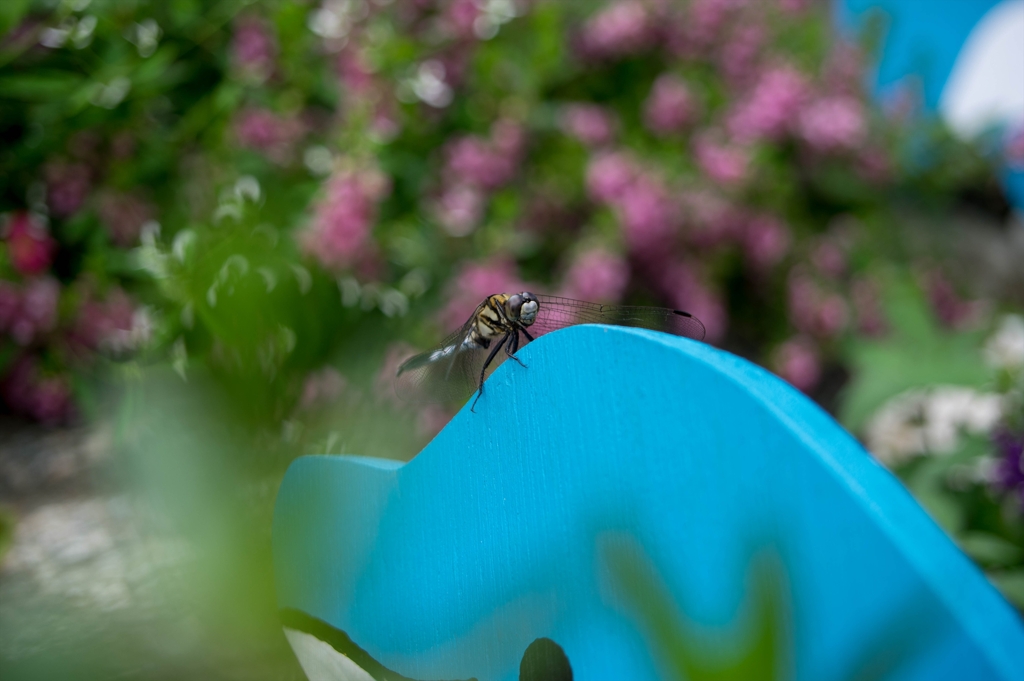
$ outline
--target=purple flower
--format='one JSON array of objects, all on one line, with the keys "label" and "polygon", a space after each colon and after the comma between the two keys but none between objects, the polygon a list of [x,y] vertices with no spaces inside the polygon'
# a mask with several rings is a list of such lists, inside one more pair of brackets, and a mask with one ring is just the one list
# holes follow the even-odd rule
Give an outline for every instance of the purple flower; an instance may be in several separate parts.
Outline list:
[{"label": "purple flower", "polygon": [[439,222],[453,236],[465,236],[471,233],[481,221],[486,203],[485,196],[479,188],[468,184],[455,184],[446,188],[438,199],[434,207],[434,211]]},{"label": "purple flower", "polygon": [[560,119],[561,126],[564,132],[588,146],[599,147],[609,144],[614,137],[615,125],[612,116],[603,107],[589,104],[572,104],[563,108]]},{"label": "purple flower", "polygon": [[951,282],[939,270],[934,270],[927,275],[926,283],[927,295],[933,311],[941,324],[948,328],[963,328],[976,320],[980,312],[980,302],[972,302],[963,300],[956,292]]},{"label": "purple flower", "polygon": [[823,291],[807,276],[795,271],[789,278],[788,303],[790,321],[796,329],[806,334],[827,338],[836,336],[846,327],[849,317],[849,309],[844,299],[837,294],[828,294]]},{"label": "purple flower", "polygon": [[232,58],[234,62],[241,71],[252,75],[260,80],[265,80],[273,72],[277,53],[276,41],[266,22],[256,16],[247,16],[237,20],[231,46]]},{"label": "purple flower", "polygon": [[515,159],[501,152],[487,140],[478,136],[466,136],[452,142],[448,149],[447,174],[458,182],[478,186],[485,189],[494,189],[503,185],[511,179],[516,169]]},{"label": "purple flower", "polygon": [[71,338],[81,351],[100,351],[118,353],[133,349],[144,339],[139,337],[139,330],[136,325],[138,308],[134,300],[121,288],[113,286],[102,300],[90,296],[79,307],[71,334]]},{"label": "purple flower", "polygon": [[649,47],[654,36],[653,23],[648,9],[644,3],[634,0],[624,0],[607,6],[591,17],[584,26],[582,38],[585,52],[597,57],[617,57],[639,52]]},{"label": "purple flower", "polygon": [[699,54],[702,49],[715,44],[724,28],[737,9],[743,4],[743,0],[694,0],[690,5],[688,15],[683,22],[687,28],[685,33],[686,39],[682,46],[686,46],[685,52]]},{"label": "purple flower", "polygon": [[364,55],[358,49],[348,48],[339,53],[336,62],[336,68],[342,83],[349,92],[358,97],[364,97],[373,92],[376,84],[373,70]]},{"label": "purple flower", "polygon": [[239,143],[243,146],[259,151],[276,163],[284,164],[290,161],[293,155],[295,145],[305,133],[305,125],[296,117],[281,117],[266,109],[249,108],[240,111],[235,121],[234,130]]},{"label": "purple flower", "polygon": [[390,191],[390,185],[387,177],[375,170],[344,170],[336,173],[326,181],[323,196],[315,207],[311,224],[299,237],[305,252],[315,258],[327,269],[341,269],[350,267],[368,252],[370,231],[376,219],[378,202]]},{"label": "purple flower", "polygon": [[0,326],[18,345],[28,346],[40,335],[54,329],[57,322],[57,308],[60,295],[60,284],[50,276],[29,280],[21,289],[7,283],[0,291]]},{"label": "purple flower", "polygon": [[97,212],[100,220],[106,228],[114,244],[121,247],[130,247],[137,243],[142,226],[155,217],[155,208],[147,201],[135,194],[108,191],[101,194],[98,201]]},{"label": "purple flower", "polygon": [[57,242],[50,236],[42,217],[23,211],[18,211],[9,216],[4,233],[9,258],[13,267],[23,276],[32,276],[43,272],[49,268],[57,249]]},{"label": "purple flower", "polygon": [[614,205],[619,216],[627,243],[636,251],[648,251],[664,246],[676,223],[678,212],[663,184],[656,178],[648,174],[639,174],[623,191],[615,201]]},{"label": "purple flower", "polygon": [[593,157],[589,162],[586,173],[586,183],[589,194],[596,202],[609,203],[619,199],[633,181],[636,174],[636,170],[630,158],[621,152],[606,152]]},{"label": "purple flower", "polygon": [[715,182],[729,186],[741,184],[747,178],[749,162],[749,153],[746,149],[731,145],[720,144],[712,139],[709,135],[704,135],[694,142],[694,151],[698,164],[707,176]]},{"label": "purple flower", "polygon": [[443,9],[443,21],[454,36],[464,39],[474,39],[476,35],[476,28],[477,20],[481,15],[480,4],[475,0],[448,0]]},{"label": "purple flower", "polygon": [[765,42],[765,30],[761,24],[751,23],[736,28],[722,47],[718,56],[718,62],[725,77],[733,83],[745,83],[753,75],[758,56]]},{"label": "purple flower", "polygon": [[860,333],[869,336],[881,336],[887,329],[887,324],[881,307],[877,285],[871,280],[861,278],[854,281],[851,288],[851,297],[857,321],[857,328]]},{"label": "purple flower", "polygon": [[40,371],[39,362],[35,357],[25,354],[17,360],[0,382],[0,396],[15,413],[52,425],[69,421],[74,415],[73,396],[69,378],[65,375],[47,375]]},{"label": "purple flower", "polygon": [[574,259],[565,278],[565,282],[562,294],[567,297],[602,302],[616,302],[621,299],[629,278],[629,268],[624,258],[618,255],[599,248],[581,253]]},{"label": "purple flower", "polygon": [[799,72],[787,65],[770,69],[762,73],[752,90],[740,100],[733,111],[729,114],[726,127],[730,134],[740,141],[746,142],[762,139],[777,139],[787,131],[806,100],[808,89],[806,78]]},{"label": "purple flower", "polygon": [[861,102],[852,97],[842,95],[823,98],[813,102],[801,111],[798,121],[798,131],[801,138],[813,149],[824,152],[855,149],[865,141],[867,130],[864,110]]},{"label": "purple flower", "polygon": [[741,212],[718,194],[709,190],[690,191],[683,195],[683,204],[690,229],[688,236],[691,243],[700,248],[715,248],[743,236],[743,216]]},{"label": "purple flower", "polygon": [[791,242],[791,235],[787,226],[775,217],[764,215],[757,215],[748,221],[744,230],[742,243],[745,255],[756,270],[766,270],[778,264],[788,252]]},{"label": "purple flower", "polygon": [[1022,509],[1024,509],[1024,432],[1015,433],[1006,428],[1001,428],[994,434],[993,438],[999,457],[994,473],[994,484],[1001,490],[1015,495]]},{"label": "purple flower", "polygon": [[847,258],[844,249],[833,241],[826,239],[821,239],[811,253],[810,260],[818,271],[828,277],[835,279],[841,277],[847,269]]},{"label": "purple flower", "polygon": [[821,374],[821,360],[817,349],[813,341],[806,337],[797,336],[785,342],[776,349],[772,361],[772,366],[777,374],[800,390],[805,392],[813,388],[819,381]]},{"label": "purple flower", "polygon": [[78,211],[84,203],[91,188],[91,174],[89,169],[85,164],[56,161],[47,165],[45,172],[47,183],[47,202],[52,214],[57,217],[69,217]]},{"label": "purple flower", "polygon": [[664,74],[655,81],[644,105],[644,120],[649,129],[658,134],[668,134],[680,131],[695,120],[697,107],[695,99],[689,88],[681,78],[672,74]]}]

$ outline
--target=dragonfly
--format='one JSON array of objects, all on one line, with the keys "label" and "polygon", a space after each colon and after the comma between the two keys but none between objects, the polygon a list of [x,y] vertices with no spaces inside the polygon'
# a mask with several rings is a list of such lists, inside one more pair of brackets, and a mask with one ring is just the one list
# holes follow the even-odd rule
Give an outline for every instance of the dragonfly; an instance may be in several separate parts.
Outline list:
[{"label": "dragonfly", "polygon": [[704,340],[705,326],[693,315],[684,311],[658,307],[605,305],[561,297],[522,292],[489,295],[477,308],[465,323],[433,348],[409,358],[398,367],[395,383],[396,391],[403,399],[423,399],[451,404],[462,404],[476,391],[476,396],[470,408],[473,412],[483,392],[488,369],[509,358],[526,367],[516,354],[522,343],[532,341],[539,335],[577,324],[606,324],[651,329],[697,340]]}]

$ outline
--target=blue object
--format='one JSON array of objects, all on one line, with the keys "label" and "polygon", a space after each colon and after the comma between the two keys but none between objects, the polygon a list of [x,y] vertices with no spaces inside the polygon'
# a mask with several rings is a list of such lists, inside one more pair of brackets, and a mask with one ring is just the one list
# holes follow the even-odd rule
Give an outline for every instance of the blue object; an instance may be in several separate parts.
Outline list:
[{"label": "blue object", "polygon": [[[474,415],[466,407],[415,459],[405,464],[355,457],[311,456],[292,463],[278,495],[273,531],[279,605],[291,616],[312,620],[314,638],[352,641],[356,657],[416,679],[517,680],[523,653],[534,640],[547,637],[562,647],[578,680],[667,678],[669,659],[637,610],[629,607],[629,585],[616,579],[605,548],[616,545],[652,569],[666,597],[653,611],[677,610],[705,648],[722,656],[742,650],[753,629],[739,627],[751,601],[750,568],[766,550],[776,556],[786,579],[775,582],[791,632],[763,675],[805,679],[1024,679],[1024,629],[1016,613],[901,486],[825,413],[791,386],[745,360],[700,343],[648,331],[583,325],[548,334],[519,351],[528,369],[506,361],[490,378]],[[310,679],[366,677],[314,671]],[[310,655],[289,633],[305,667]]]}]

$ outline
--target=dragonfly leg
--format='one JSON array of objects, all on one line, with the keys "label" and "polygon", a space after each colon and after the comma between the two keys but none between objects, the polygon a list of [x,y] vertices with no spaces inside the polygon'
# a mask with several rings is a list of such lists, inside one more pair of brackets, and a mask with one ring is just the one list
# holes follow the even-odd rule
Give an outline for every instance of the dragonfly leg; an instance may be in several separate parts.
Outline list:
[{"label": "dragonfly leg", "polygon": [[510,334],[506,334],[497,345],[494,346],[485,361],[481,370],[477,395],[471,407],[471,412],[475,413],[475,406],[482,395],[483,391],[485,374],[488,367],[498,352],[506,343],[509,339]]},{"label": "dragonfly leg", "polygon": [[532,342],[534,338],[527,330],[524,326],[520,326],[519,329],[525,335],[528,340]]},{"label": "dragonfly leg", "polygon": [[527,368],[527,366],[514,354],[518,351],[520,339],[518,330],[516,330],[512,332],[511,331],[512,337],[505,349],[506,354],[511,358],[518,362],[522,367]]}]

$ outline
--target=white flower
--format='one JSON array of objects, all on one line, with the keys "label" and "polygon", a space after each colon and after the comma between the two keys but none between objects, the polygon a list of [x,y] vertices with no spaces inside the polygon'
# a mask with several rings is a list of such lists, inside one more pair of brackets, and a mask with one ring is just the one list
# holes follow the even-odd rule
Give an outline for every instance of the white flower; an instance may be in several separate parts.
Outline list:
[{"label": "white flower", "polygon": [[1010,314],[1003,317],[997,330],[988,340],[984,348],[984,356],[987,363],[994,368],[1007,369],[1018,369],[1024,367],[1024,316]]},{"label": "white flower", "polygon": [[905,392],[889,400],[871,418],[866,429],[866,445],[875,457],[888,466],[896,465],[913,457],[926,454],[950,454],[958,448],[962,431],[980,435],[988,434],[1001,418],[1004,407],[1002,396],[957,386],[936,386],[928,389],[916,389]]}]

